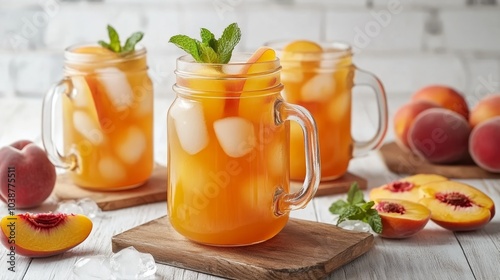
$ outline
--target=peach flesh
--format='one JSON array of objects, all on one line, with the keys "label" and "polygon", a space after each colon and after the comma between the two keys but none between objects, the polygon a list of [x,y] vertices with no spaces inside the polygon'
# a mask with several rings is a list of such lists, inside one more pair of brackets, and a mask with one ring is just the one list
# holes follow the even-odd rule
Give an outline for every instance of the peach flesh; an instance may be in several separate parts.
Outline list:
[{"label": "peach flesh", "polygon": [[[1,232],[0,241],[9,251],[14,247],[17,254],[29,257],[47,257],[62,253],[76,246],[85,240],[92,230],[92,222],[84,215],[43,213],[37,214],[28,213],[12,216],[5,216],[1,221]],[[14,226],[15,235],[12,234],[13,228]],[[11,241],[15,237],[15,244]]]},{"label": "peach flesh", "polygon": [[414,202],[397,199],[381,199],[376,201],[375,211],[376,209],[379,214],[382,222],[382,232],[379,236],[386,238],[406,238],[411,236],[423,229],[429,220],[431,214],[429,209],[422,205]]},{"label": "peach flesh", "polygon": [[456,231],[464,231],[473,230],[481,228],[489,222],[495,214],[495,206],[493,200],[488,196],[479,190],[471,186],[462,183],[451,181],[432,183],[424,185],[420,189],[423,197],[419,202],[429,208],[432,212],[431,219],[437,224],[449,230]]}]

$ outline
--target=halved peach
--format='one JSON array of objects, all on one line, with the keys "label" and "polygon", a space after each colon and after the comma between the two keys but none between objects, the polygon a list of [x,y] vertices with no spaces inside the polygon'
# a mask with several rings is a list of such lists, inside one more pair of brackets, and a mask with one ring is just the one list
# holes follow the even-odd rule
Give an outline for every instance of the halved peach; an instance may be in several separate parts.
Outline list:
[{"label": "halved peach", "polygon": [[77,214],[49,213],[41,213],[37,214],[27,213],[10,216],[4,216],[0,223],[2,233],[0,239],[3,245],[9,250],[15,250],[16,254],[31,257],[46,257],[55,255],[66,251],[76,246],[85,240],[89,235],[92,229],[92,221],[84,215]]},{"label": "halved peach", "polygon": [[411,201],[417,203],[421,199],[421,195],[418,189],[422,185],[432,182],[437,182],[449,180],[447,178],[439,175],[433,174],[418,174],[416,175],[400,179],[389,183],[379,187],[375,188],[370,191],[370,200],[384,199],[386,198],[399,199]]},{"label": "halved peach", "polygon": [[420,204],[405,200],[395,199],[380,199],[376,201],[375,208],[381,217],[382,225],[382,231],[379,235],[386,238],[406,238],[411,236],[422,230],[430,219],[431,213],[428,208]]},{"label": "halved peach", "polygon": [[454,231],[464,231],[475,230],[481,228],[489,222],[493,217],[495,213],[495,208],[493,200],[487,195],[474,187],[461,183],[453,181],[446,181],[427,184],[420,188],[423,197],[419,202],[428,207],[431,211],[431,220],[437,224],[447,229]]}]

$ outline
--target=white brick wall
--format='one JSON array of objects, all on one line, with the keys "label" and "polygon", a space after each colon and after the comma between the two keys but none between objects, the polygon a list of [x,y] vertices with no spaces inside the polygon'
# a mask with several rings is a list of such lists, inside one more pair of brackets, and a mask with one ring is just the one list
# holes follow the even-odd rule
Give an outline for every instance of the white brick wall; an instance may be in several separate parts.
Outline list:
[{"label": "white brick wall", "polygon": [[174,80],[175,59],[182,53],[167,41],[170,36],[181,33],[198,37],[200,27],[210,28],[219,36],[225,26],[232,22],[238,22],[244,35],[237,51],[252,51],[268,40],[288,38],[302,38],[316,40],[342,40],[354,45],[356,49],[355,61],[358,66],[374,73],[381,78],[390,96],[410,93],[422,86],[432,83],[448,84],[466,93],[470,103],[475,103],[477,97],[491,91],[500,91],[500,5],[471,4],[472,0],[294,0],[129,0],[77,1],[49,0],[30,0],[16,1],[0,0],[0,96],[18,95],[40,97],[61,75],[63,49],[76,43],[91,42],[106,38],[105,24],[112,23],[124,37],[139,29],[146,33],[143,43],[147,47],[150,70],[158,97],[173,97],[171,87]]}]

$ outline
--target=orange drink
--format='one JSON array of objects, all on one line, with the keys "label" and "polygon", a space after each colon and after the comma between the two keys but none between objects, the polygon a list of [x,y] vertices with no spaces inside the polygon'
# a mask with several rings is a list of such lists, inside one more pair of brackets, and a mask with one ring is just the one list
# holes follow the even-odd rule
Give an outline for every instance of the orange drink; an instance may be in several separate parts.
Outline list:
[{"label": "orange drink", "polygon": [[[126,55],[117,54],[97,45],[69,47],[65,53],[64,79],[60,82],[47,94],[44,103],[43,130],[43,140],[50,157],[55,164],[69,169],[71,178],[76,185],[93,190],[118,190],[136,187],[144,183],[152,173],[153,165],[153,92],[152,83],[147,73],[146,50],[141,47]],[[58,153],[52,138],[53,121],[55,109],[53,105],[60,95],[63,109],[63,156]]]},{"label": "orange drink", "polygon": [[[322,180],[331,180],[342,176],[347,170],[350,159],[355,155],[362,155],[380,145],[386,132],[387,122],[387,109],[384,89],[376,77],[355,67],[352,61],[352,54],[350,46],[338,42],[318,44],[310,41],[295,41],[293,42],[274,42],[267,44],[277,50],[282,66],[282,81],[284,85],[283,95],[286,101],[303,106],[311,112],[317,124],[321,157]],[[351,98],[352,88],[356,85],[366,85],[372,87],[377,96],[379,117],[379,125],[375,136],[367,142],[356,142],[351,135]],[[300,128],[292,124],[291,131],[290,158],[291,156],[290,175],[293,180],[302,180],[306,174],[303,146],[303,138]]]},{"label": "orange drink", "polygon": [[[168,187],[167,202],[170,221],[173,227],[184,236],[199,243],[222,246],[236,246],[253,244],[265,241],[276,235],[287,223],[289,210],[305,206],[314,194],[319,183],[319,165],[315,135],[315,126],[311,116],[301,107],[285,103],[281,98],[280,65],[273,49],[261,49],[252,56],[241,54],[235,55],[229,64],[196,63],[190,56],[180,57],[177,61],[175,92],[178,96],[169,109],[167,121],[168,143]],[[306,134],[307,169],[310,177],[305,183],[301,193],[289,193],[289,119],[299,119]]]}]

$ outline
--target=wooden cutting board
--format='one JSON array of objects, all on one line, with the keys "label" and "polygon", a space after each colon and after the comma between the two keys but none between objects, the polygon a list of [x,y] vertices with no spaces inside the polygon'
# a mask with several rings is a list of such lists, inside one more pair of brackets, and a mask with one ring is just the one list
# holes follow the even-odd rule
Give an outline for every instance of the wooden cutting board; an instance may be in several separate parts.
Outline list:
[{"label": "wooden cutting board", "polygon": [[[366,179],[348,172],[341,177],[335,180],[321,182],[319,186],[315,196],[325,196],[334,194],[347,193],[352,183],[357,182],[359,189],[363,190],[367,188],[367,181]],[[302,187],[302,182],[295,181],[291,181],[290,185],[292,190],[295,191]]]},{"label": "wooden cutting board", "polygon": [[336,269],[362,255],[372,248],[374,244],[374,237],[371,233],[357,232],[344,230],[333,225],[303,220],[290,219],[287,225],[277,236],[263,243],[244,247],[215,247],[202,245],[189,241],[176,232],[171,226],[167,216],[165,216],[112,237],[112,250],[116,252],[126,247],[133,246],[139,251],[152,254],[156,262],[187,269],[228,278],[241,279],[315,279],[324,278]]},{"label": "wooden cutting board", "polygon": [[383,145],[379,151],[387,167],[393,172],[399,174],[408,174],[429,173],[441,175],[450,178],[472,179],[495,178],[500,178],[500,174],[491,173],[482,169],[473,163],[471,159],[454,164],[432,164],[420,158],[411,152],[401,149],[394,141]]},{"label": "wooden cutting board", "polygon": [[92,198],[103,211],[112,210],[151,203],[161,201],[166,201],[167,191],[167,171],[165,166],[157,165],[154,170],[149,180],[143,185],[133,189],[118,191],[94,191],[81,188],[73,184],[67,172],[58,176],[54,190],[55,194],[59,200],[75,200],[83,198]]}]

